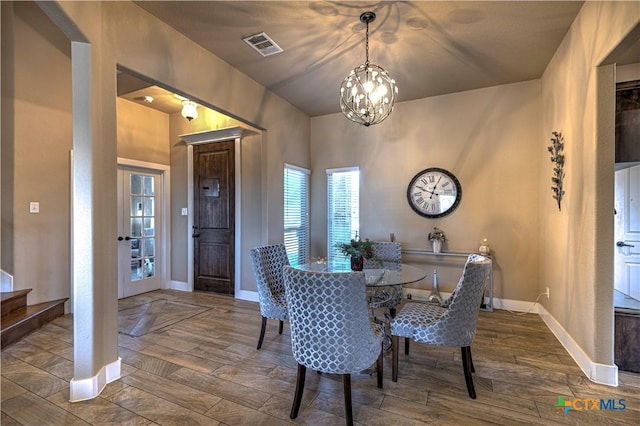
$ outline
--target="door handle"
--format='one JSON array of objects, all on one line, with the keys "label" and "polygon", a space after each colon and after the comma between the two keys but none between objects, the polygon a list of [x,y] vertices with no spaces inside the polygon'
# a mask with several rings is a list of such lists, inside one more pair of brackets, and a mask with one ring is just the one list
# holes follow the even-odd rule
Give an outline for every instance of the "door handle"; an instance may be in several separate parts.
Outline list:
[{"label": "door handle", "polygon": [[127,241],[131,240],[131,237],[127,236],[123,239],[125,239]]},{"label": "door handle", "polygon": [[635,247],[634,245],[626,243],[623,241],[618,241],[617,243],[616,241],[616,246],[621,247]]},{"label": "door handle", "polygon": [[116,239],[119,241],[123,241],[125,239],[121,236],[120,236]]},{"label": "door handle", "polygon": [[199,234],[194,234],[196,233],[192,234],[193,239],[194,238],[197,238],[201,235]]}]

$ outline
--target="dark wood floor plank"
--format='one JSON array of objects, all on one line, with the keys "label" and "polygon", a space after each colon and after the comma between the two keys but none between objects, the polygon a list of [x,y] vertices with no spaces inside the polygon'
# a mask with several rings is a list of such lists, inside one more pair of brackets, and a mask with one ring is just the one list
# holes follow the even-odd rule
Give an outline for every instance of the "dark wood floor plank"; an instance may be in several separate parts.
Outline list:
[{"label": "dark wood floor plank", "polygon": [[142,371],[138,371],[123,378],[122,382],[128,385],[139,389],[188,409],[199,413],[204,414],[222,399],[198,390],[192,387],[176,383],[176,382]]},{"label": "dark wood floor plank", "polygon": [[201,426],[217,425],[219,423],[212,418],[196,412],[137,388],[130,386],[113,395],[108,398],[109,401],[122,407],[136,414],[157,424]]},{"label": "dark wood floor plank", "polygon": [[[90,401],[84,401],[73,403],[69,402],[68,392],[58,392],[47,399],[58,407],[75,416],[88,424],[133,425],[146,425],[150,423],[149,420],[123,407],[108,400],[101,396]],[[57,423],[44,423],[53,425]]]},{"label": "dark wood floor plank", "polygon": [[70,425],[74,426],[87,425],[91,425],[69,411],[57,406],[53,403],[33,393],[26,393],[2,402],[2,413],[8,416],[18,424],[25,425]]}]

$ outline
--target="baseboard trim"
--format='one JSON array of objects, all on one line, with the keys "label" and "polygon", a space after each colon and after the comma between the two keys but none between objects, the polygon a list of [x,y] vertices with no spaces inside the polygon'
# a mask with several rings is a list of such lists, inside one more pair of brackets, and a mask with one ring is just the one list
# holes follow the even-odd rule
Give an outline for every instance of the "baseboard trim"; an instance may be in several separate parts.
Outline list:
[{"label": "baseboard trim", "polygon": [[594,362],[589,357],[579,345],[554,317],[541,305],[539,305],[539,315],[548,327],[589,379],[593,382],[610,386],[618,386],[618,367],[615,365],[607,365]]},{"label": "baseboard trim", "polygon": [[256,302],[259,302],[258,295],[257,291],[237,290],[235,294],[235,298],[237,299]]},{"label": "baseboard trim", "polygon": [[103,367],[95,376],[85,379],[77,380],[72,378],[70,382],[70,402],[77,402],[92,399],[98,396],[107,384],[120,378],[121,374],[121,360],[120,356],[117,360]]},{"label": "baseboard trim", "polygon": [[184,291],[192,291],[192,290],[189,286],[188,282],[184,282],[171,280],[169,284],[169,289],[173,290]]},{"label": "baseboard trim", "polygon": [[539,313],[540,304],[533,302],[514,300],[504,299],[500,299],[494,298],[494,308],[499,309],[517,312],[526,313]]},{"label": "baseboard trim", "polygon": [[[257,291],[236,290],[234,297],[236,299],[250,301],[259,302]],[[174,290],[181,291],[192,292],[193,290],[187,282],[175,281],[170,281],[169,285],[169,289]]]}]

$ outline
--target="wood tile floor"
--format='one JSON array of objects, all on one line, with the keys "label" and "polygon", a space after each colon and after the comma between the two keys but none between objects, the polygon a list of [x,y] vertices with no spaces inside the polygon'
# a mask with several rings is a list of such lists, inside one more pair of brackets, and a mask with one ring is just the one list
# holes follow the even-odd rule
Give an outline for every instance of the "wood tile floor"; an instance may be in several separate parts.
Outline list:
[{"label": "wood tile floor", "polygon": [[[198,293],[155,291],[119,301],[119,353],[122,359],[122,377],[105,388],[99,397],[89,401],[69,403],[69,381],[73,376],[72,316],[68,315],[58,319],[2,351],[1,378],[1,425],[266,425],[302,424],[313,425],[344,425],[342,385],[339,376],[308,374],[301,413],[294,422],[288,418],[295,382],[296,364],[291,354],[288,326],[282,335],[277,335],[277,322],[270,321],[262,350],[255,350],[261,320],[257,303]],[[640,375],[620,373],[620,387],[601,386],[588,380],[536,314],[515,315],[505,311],[481,312],[476,339],[472,348],[476,372],[474,377],[478,398],[472,401],[467,395],[458,348],[436,348],[414,343],[409,357],[401,353],[398,383],[391,382],[391,355],[385,357],[384,389],[376,388],[375,376],[356,374],[352,380],[355,421],[361,425],[384,425],[569,424],[573,425],[640,424]],[[568,402],[580,399],[613,399],[620,409],[619,399],[624,399],[625,410],[571,410],[565,414],[555,406],[561,396]]]}]

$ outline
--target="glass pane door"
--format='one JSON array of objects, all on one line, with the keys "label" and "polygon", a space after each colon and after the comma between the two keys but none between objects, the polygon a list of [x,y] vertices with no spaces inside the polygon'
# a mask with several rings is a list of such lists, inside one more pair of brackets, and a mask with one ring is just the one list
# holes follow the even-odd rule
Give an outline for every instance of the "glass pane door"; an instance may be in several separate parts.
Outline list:
[{"label": "glass pane door", "polygon": [[130,176],[130,195],[129,199],[130,211],[129,224],[130,222],[131,264],[131,281],[137,281],[155,276],[155,211],[154,207],[155,203],[154,177],[146,175],[132,173]]},{"label": "glass pane door", "polygon": [[119,297],[125,297],[161,288],[162,276],[162,238],[161,234],[162,226],[161,203],[162,195],[162,175],[152,172],[120,169],[118,173],[119,179],[119,267]]}]

